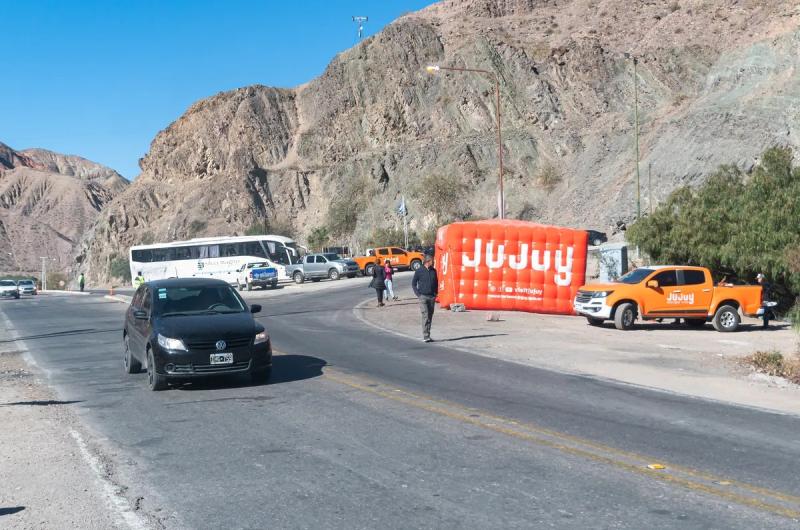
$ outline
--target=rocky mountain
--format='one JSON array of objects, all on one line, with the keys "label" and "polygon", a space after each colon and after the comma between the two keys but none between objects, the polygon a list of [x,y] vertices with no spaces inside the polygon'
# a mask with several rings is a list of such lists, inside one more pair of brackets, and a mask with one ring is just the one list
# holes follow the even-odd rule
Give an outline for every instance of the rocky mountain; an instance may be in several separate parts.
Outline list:
[{"label": "rocky mountain", "polygon": [[[700,182],[723,162],[750,168],[768,145],[800,145],[800,8],[795,0],[445,0],[421,11],[405,15],[374,36],[335,57],[321,76],[292,90],[253,85],[198,101],[153,140],[149,153],[140,161],[141,174],[102,214],[80,253],[96,280],[107,280],[110,261],[136,242],[244,232],[247,227],[265,222],[304,239],[314,228],[325,227],[358,245],[375,227],[401,225],[394,209],[401,195],[406,195],[412,229],[430,233],[437,219],[421,181],[446,177],[454,183],[452,196],[439,201],[438,214],[481,217],[497,216],[497,138],[493,75],[499,80],[507,216],[588,228],[613,229],[636,218],[634,115],[638,109],[640,129],[640,202],[643,213],[678,185]],[[425,73],[427,64],[485,69],[491,74],[454,72]]]},{"label": "rocky mountain", "polygon": [[66,271],[74,265],[73,258],[77,244],[92,226],[104,205],[127,186],[127,181],[112,169],[76,156],[60,154],[40,149],[17,151],[0,142],[0,249],[0,273],[32,272],[40,270],[42,255],[54,258],[47,266],[52,270]]}]

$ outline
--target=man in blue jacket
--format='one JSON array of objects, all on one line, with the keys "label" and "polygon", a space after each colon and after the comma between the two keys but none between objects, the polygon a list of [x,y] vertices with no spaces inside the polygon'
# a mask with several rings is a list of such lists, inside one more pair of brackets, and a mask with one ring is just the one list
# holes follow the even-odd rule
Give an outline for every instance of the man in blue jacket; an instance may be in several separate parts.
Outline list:
[{"label": "man in blue jacket", "polygon": [[430,332],[436,297],[438,293],[438,279],[436,271],[433,265],[433,257],[429,255],[425,255],[422,267],[415,271],[412,281],[412,288],[414,293],[418,298],[420,305],[421,317],[424,342],[432,342]]}]

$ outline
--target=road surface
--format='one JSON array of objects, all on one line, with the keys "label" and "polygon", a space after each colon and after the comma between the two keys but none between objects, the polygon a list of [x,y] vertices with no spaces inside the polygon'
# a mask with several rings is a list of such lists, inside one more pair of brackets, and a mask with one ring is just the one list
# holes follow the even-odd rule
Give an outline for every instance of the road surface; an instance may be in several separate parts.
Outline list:
[{"label": "road surface", "polygon": [[246,378],[223,379],[156,393],[146,390],[145,374],[126,376],[122,371],[121,334],[124,305],[98,296],[42,296],[1,303],[0,310],[65,402],[69,400],[103,445],[131,504],[168,528],[798,528],[800,514],[800,418],[512,364],[451,349],[447,343],[428,344],[379,331],[355,318],[352,308],[370,295],[363,280],[344,280],[333,290],[258,299],[264,308],[258,319],[269,328],[277,352],[271,384],[253,387]]}]

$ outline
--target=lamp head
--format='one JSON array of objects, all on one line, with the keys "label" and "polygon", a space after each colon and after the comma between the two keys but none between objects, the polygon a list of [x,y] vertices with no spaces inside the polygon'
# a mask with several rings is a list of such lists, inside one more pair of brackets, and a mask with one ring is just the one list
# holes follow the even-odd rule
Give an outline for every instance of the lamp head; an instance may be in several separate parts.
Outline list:
[{"label": "lamp head", "polygon": [[428,65],[425,69],[428,73],[433,74],[434,74],[440,71],[440,67],[437,65]]}]

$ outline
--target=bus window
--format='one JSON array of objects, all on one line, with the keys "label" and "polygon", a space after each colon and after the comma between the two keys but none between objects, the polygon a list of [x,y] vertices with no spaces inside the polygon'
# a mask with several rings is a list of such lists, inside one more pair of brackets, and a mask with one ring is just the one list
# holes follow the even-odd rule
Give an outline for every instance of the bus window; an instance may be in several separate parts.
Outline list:
[{"label": "bus window", "polygon": [[191,247],[176,247],[173,249],[175,254],[174,259],[177,260],[182,260],[191,259],[192,255],[191,254]]},{"label": "bus window", "polygon": [[141,250],[132,250],[131,255],[132,261],[137,262],[152,262],[152,255],[151,250],[147,249]]}]

